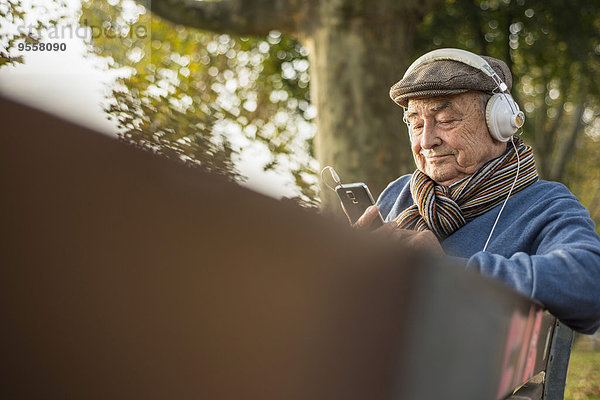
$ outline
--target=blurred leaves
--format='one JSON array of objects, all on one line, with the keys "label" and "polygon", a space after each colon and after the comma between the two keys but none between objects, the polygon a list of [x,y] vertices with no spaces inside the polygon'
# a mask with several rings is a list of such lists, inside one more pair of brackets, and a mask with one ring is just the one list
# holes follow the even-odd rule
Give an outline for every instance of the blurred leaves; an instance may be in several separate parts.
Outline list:
[{"label": "blurred leaves", "polygon": [[459,47],[484,55],[489,55],[506,61],[513,73],[513,95],[526,114],[524,134],[533,145],[538,169],[543,178],[560,181],[568,185],[590,211],[600,227],[600,204],[599,169],[595,161],[600,153],[600,90],[596,82],[600,82],[600,0],[547,1],[541,0],[446,0],[444,6],[427,16],[419,31],[415,55],[440,47]]},{"label": "blurred leaves", "polygon": [[[242,179],[235,166],[245,147],[263,145],[270,155],[263,168],[289,172],[299,191],[298,201],[312,207],[318,203],[313,145],[315,109],[310,104],[308,85],[310,80],[306,50],[294,39],[274,31],[264,37],[241,38],[214,34],[172,25],[152,16],[130,0],[88,0],[83,5],[82,24],[110,29],[125,24],[148,26],[148,37],[113,40],[105,34],[95,36],[91,45],[96,53],[111,60],[112,68],[126,71],[113,93],[114,101],[108,112],[119,121],[124,139],[166,155],[201,165],[209,169]],[[514,75],[513,94],[527,115],[525,134],[534,145],[539,170],[543,177],[567,183],[597,217],[599,204],[598,168],[591,164],[597,157],[600,144],[600,116],[599,89],[594,83],[600,81],[600,2],[583,0],[548,2],[544,0],[448,0],[428,15],[419,27],[413,58],[433,48],[458,47],[506,60]]]},{"label": "blurred leaves", "polygon": [[[118,121],[123,139],[158,153],[194,164],[239,181],[245,179],[236,169],[236,163],[246,147],[259,145],[266,148],[270,157],[264,161],[264,169],[291,173],[298,188],[298,200],[305,205],[314,205],[316,197],[313,186],[316,181],[312,148],[314,109],[310,106],[307,52],[296,40],[274,31],[265,37],[235,38],[228,35],[203,32],[165,22],[129,0],[87,0],[83,4],[80,22],[96,32],[91,43],[93,52],[110,60],[110,67],[123,73],[112,93],[111,105],[106,111]],[[112,31],[126,34],[117,39],[106,33]],[[136,35],[138,31],[148,35]]]},{"label": "blurred leaves", "polygon": [[52,27],[56,27],[58,23],[64,19],[66,5],[64,0],[46,0],[42,2],[38,1],[29,2],[25,3],[21,0],[5,0],[0,3],[0,68],[10,65],[21,64],[25,62],[25,57],[21,54],[15,55],[16,46],[19,42],[38,43],[43,33]]}]

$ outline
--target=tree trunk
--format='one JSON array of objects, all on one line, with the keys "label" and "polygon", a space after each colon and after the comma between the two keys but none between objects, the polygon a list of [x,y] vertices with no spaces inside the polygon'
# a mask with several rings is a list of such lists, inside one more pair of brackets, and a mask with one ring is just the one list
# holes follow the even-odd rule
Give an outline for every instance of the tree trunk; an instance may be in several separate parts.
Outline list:
[{"label": "tree trunk", "polygon": [[[413,35],[424,14],[442,0],[258,0],[253,2],[240,0],[222,0],[217,2],[173,0],[152,0],[152,12],[174,22],[197,28],[239,34],[260,34],[275,29],[294,35],[309,49],[311,80],[311,101],[317,108],[316,154],[321,167],[332,165],[346,183],[360,181],[367,183],[375,197],[383,190],[386,184],[401,174],[409,172],[414,168],[406,126],[402,121],[402,109],[389,98],[389,87],[400,79],[411,60]],[[322,210],[326,213],[342,216],[339,201],[332,191],[321,185]],[[149,0],[135,0],[143,4]]]},{"label": "tree trunk", "polygon": [[[375,198],[387,184],[401,174],[412,171],[414,167],[406,126],[402,121],[402,109],[389,98],[389,88],[401,78],[411,59],[413,33],[420,19],[419,15],[404,8],[399,8],[395,0],[360,1],[350,0],[320,1],[316,22],[301,38],[308,48],[311,73],[311,101],[318,109],[317,122],[316,153],[321,168],[329,164],[338,172],[343,182],[366,182]],[[321,184],[322,211],[332,214],[342,215],[338,199],[332,191]]]}]

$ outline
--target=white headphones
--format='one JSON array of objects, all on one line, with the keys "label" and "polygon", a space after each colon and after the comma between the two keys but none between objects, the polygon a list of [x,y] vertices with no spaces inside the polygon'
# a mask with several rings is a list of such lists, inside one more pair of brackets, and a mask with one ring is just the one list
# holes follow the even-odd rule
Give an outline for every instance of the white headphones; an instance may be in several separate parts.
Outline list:
[{"label": "white headphones", "polygon": [[457,61],[475,68],[481,71],[494,80],[500,93],[494,93],[487,103],[486,110],[486,121],[488,129],[492,137],[501,142],[507,142],[523,125],[525,120],[524,113],[520,111],[519,107],[512,97],[506,85],[491,66],[481,57],[473,53],[461,49],[449,48],[444,48],[431,51],[420,57],[411,64],[404,75],[404,78],[415,69],[420,66],[436,61],[445,60]]}]

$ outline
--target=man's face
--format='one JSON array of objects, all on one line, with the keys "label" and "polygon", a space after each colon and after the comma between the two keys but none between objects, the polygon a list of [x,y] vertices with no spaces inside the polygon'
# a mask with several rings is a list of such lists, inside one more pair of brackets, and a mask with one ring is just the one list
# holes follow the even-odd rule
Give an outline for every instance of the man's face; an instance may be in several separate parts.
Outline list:
[{"label": "man's face", "polygon": [[480,94],[476,92],[467,92],[462,94],[451,96],[409,100],[406,112],[406,118],[410,125],[410,134],[412,151],[418,169],[427,175],[440,185],[447,186],[475,172],[486,162],[501,155],[506,148],[506,144],[495,140],[489,135],[481,105]]}]

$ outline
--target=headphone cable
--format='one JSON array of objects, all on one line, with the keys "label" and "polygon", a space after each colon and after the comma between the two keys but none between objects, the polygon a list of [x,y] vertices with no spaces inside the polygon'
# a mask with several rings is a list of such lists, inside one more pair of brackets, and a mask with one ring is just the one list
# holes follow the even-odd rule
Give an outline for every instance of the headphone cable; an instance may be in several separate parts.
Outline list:
[{"label": "headphone cable", "polygon": [[517,159],[517,169],[515,177],[508,194],[499,212],[493,225],[489,235],[482,251],[485,252],[487,248],[496,226],[502,213],[507,202],[510,197],[518,179],[520,168],[520,159],[518,151],[514,141],[514,136],[511,137],[511,142],[515,151]]}]

